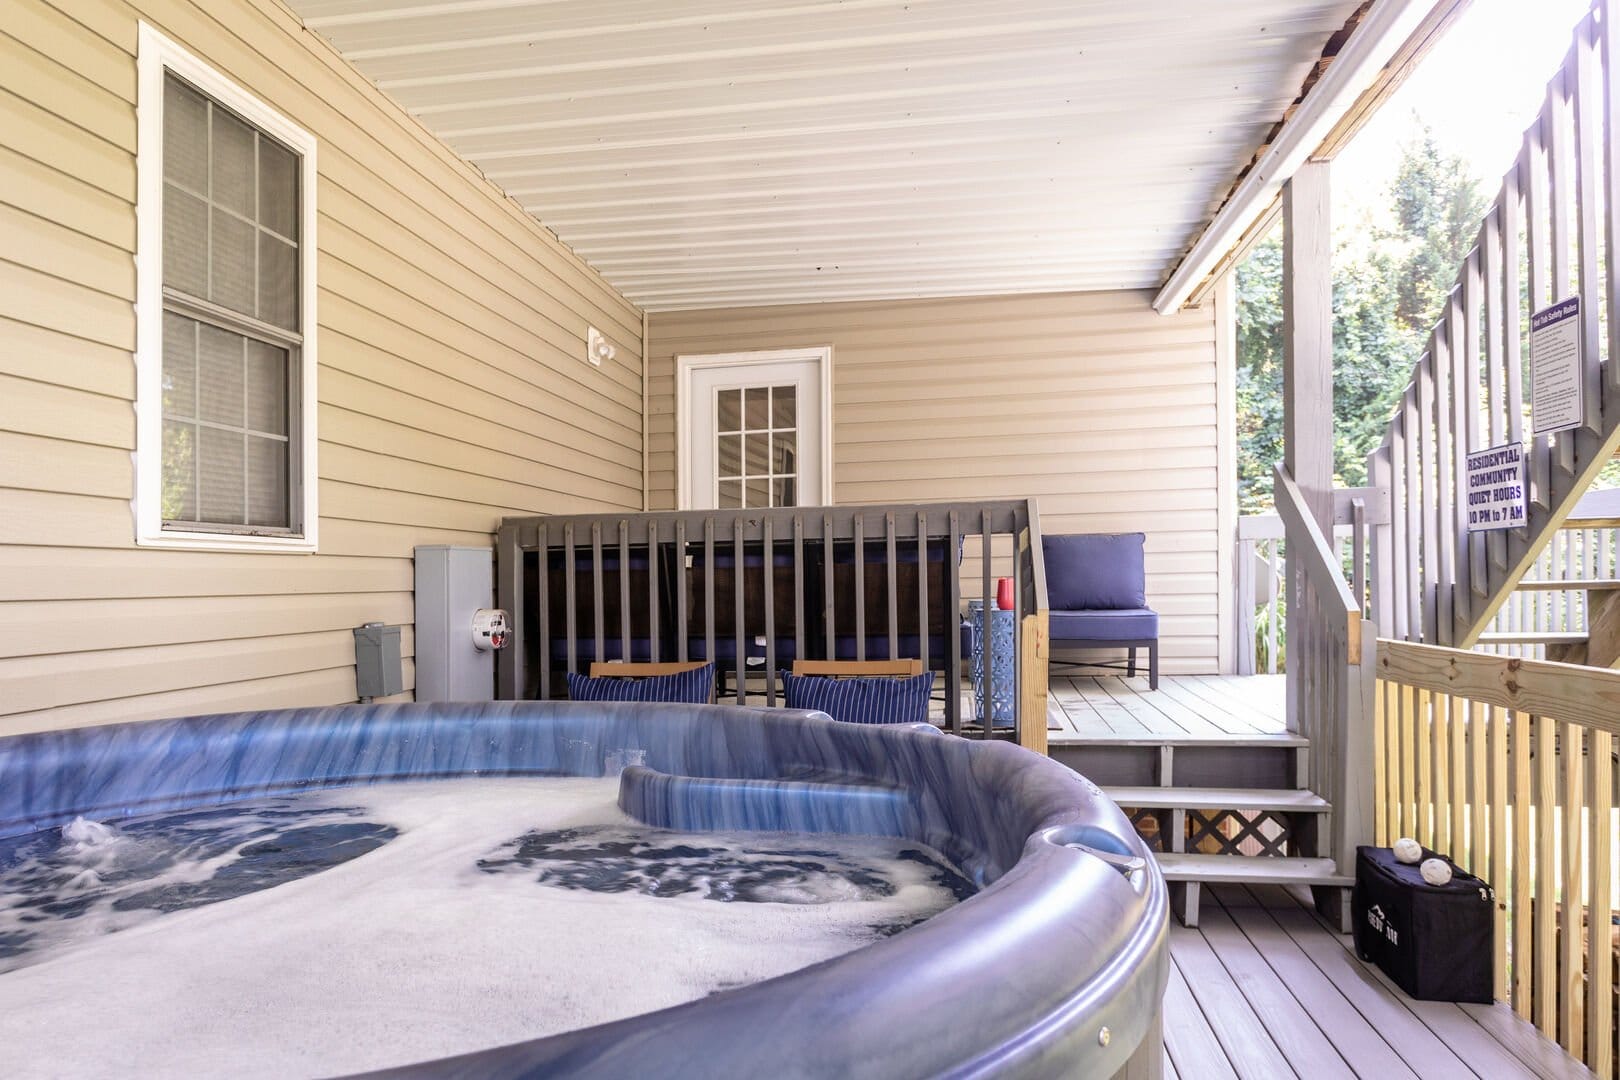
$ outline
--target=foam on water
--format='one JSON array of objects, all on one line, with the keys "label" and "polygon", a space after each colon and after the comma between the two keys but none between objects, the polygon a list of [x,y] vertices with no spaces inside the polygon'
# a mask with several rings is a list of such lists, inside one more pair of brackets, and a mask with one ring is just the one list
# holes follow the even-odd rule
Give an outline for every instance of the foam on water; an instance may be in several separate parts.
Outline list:
[{"label": "foam on water", "polygon": [[112,825],[84,821],[0,847],[0,1066],[6,1076],[324,1076],[416,1061],[527,1039],[651,1011],[788,972],[842,954],[936,913],[966,894],[968,887],[935,853],[903,841],[839,836],[673,834],[643,828],[617,810],[613,780],[507,778],[416,783],[333,790]]}]

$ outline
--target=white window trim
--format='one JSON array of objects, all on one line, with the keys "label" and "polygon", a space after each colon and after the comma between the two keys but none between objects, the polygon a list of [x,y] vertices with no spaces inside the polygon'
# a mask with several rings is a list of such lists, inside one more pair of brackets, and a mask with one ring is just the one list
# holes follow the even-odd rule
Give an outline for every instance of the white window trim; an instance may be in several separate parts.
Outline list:
[{"label": "white window trim", "polygon": [[817,365],[820,402],[821,483],[816,502],[802,505],[832,505],[833,476],[832,469],[832,347],[826,346],[736,353],[677,355],[676,400],[677,507],[683,511],[691,507],[691,466],[687,452],[692,426],[693,378],[697,371],[723,367],[812,361]]},{"label": "white window trim", "polygon": [[[144,22],[139,25],[137,135],[136,448],[134,455],[135,491],[132,503],[137,545],[204,550],[312,553],[318,546],[316,245],[316,141],[312,135],[252,96],[178,44]],[[163,144],[164,73],[173,72],[300,154],[300,333],[301,401],[299,405],[301,535],[257,536],[163,529],[161,499],[163,316],[162,268]]]}]

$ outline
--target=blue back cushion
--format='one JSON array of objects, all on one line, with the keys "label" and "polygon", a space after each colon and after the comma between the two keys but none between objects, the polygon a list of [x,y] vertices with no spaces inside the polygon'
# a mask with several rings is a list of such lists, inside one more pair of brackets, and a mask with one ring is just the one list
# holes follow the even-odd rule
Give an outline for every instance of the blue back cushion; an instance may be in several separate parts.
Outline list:
[{"label": "blue back cushion", "polygon": [[706,664],[687,672],[636,679],[619,676],[590,677],[575,673],[567,673],[569,698],[576,701],[616,701],[708,704],[712,697],[715,673],[714,664]]},{"label": "blue back cushion", "polygon": [[1146,608],[1144,558],[1145,533],[1122,534],[1064,534],[1042,536],[1043,555],[1049,605],[1052,610],[1094,610]]},{"label": "blue back cushion", "polygon": [[873,677],[839,678],[820,676],[795,676],[784,673],[782,677],[786,707],[822,711],[839,721],[874,724],[925,722],[935,673],[930,671],[917,676],[897,678]]}]

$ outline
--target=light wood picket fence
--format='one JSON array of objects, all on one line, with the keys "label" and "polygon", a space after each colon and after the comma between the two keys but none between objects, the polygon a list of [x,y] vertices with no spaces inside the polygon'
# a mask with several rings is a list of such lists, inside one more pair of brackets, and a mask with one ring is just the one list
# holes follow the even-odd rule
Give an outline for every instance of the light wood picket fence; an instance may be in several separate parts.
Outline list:
[{"label": "light wood picket fence", "polygon": [[1375,749],[1374,828],[1379,845],[1405,835],[1451,856],[1457,864],[1493,883],[1498,914],[1495,944],[1496,996],[1604,1078],[1616,1077],[1616,966],[1617,824],[1615,736],[1620,734],[1620,672],[1479,653],[1393,640],[1379,641]]}]

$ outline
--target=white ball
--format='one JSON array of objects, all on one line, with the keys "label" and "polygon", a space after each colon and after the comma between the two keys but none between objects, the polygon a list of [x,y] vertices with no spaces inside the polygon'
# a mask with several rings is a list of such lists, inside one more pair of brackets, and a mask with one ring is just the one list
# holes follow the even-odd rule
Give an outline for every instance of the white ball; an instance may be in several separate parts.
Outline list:
[{"label": "white ball", "polygon": [[1452,871],[1450,865],[1444,860],[1437,858],[1431,858],[1423,862],[1420,868],[1421,875],[1428,884],[1436,886],[1441,886],[1450,882],[1452,878]]},{"label": "white ball", "polygon": [[1416,864],[1422,859],[1422,847],[1415,839],[1404,837],[1397,840],[1393,846],[1394,855],[1399,862],[1406,864]]}]

